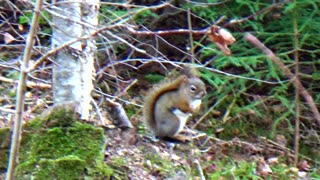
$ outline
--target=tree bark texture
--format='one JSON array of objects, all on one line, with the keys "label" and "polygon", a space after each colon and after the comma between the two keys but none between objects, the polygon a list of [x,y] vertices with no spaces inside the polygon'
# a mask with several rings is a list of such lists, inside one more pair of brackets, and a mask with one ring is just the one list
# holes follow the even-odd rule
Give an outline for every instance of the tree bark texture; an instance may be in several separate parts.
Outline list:
[{"label": "tree bark texture", "polygon": [[81,37],[87,36],[91,34],[95,31],[98,24],[98,18],[99,2],[98,0],[92,1],[87,1],[86,0],[74,2],[66,1],[70,3],[62,3],[57,7],[53,9],[57,14],[53,15],[52,19],[54,24],[52,38],[52,48],[56,48],[66,42],[75,39],[79,39],[79,40],[68,47],[58,52],[56,56],[56,63],[53,69],[53,91],[55,104],[73,101],[79,101],[79,106],[76,111],[81,115],[81,119],[88,119],[89,117],[90,98],[93,87],[94,62],[96,51],[95,39],[93,37],[85,41],[80,41]]}]

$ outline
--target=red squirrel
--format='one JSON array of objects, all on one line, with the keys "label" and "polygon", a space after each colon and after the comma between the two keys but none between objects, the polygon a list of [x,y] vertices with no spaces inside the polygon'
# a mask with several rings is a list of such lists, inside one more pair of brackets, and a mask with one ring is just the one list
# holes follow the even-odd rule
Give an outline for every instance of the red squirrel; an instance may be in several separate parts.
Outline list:
[{"label": "red squirrel", "polygon": [[166,81],[153,88],[146,97],[145,100],[143,112],[144,116],[144,121],[148,129],[156,136],[160,138],[164,138],[167,137],[181,141],[185,141],[190,140],[190,138],[179,134],[183,129],[185,125],[188,118],[194,113],[198,112],[200,108],[202,99],[206,94],[205,85],[201,79],[196,77],[191,71],[187,73],[179,76],[175,79],[170,81]]}]

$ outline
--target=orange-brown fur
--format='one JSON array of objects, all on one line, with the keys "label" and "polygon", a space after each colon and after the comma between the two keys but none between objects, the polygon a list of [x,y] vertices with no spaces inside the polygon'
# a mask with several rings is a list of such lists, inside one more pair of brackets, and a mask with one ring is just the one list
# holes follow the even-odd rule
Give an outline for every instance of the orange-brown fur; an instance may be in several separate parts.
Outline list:
[{"label": "orange-brown fur", "polygon": [[148,94],[145,99],[144,107],[143,111],[145,124],[156,136],[163,137],[169,137],[173,138],[176,137],[180,140],[184,139],[179,134],[178,130],[181,125],[181,120],[173,112],[174,108],[179,110],[187,115],[195,112],[199,109],[191,109],[191,103],[194,99],[199,97],[193,97],[194,95],[190,93],[190,87],[193,86],[197,93],[200,92],[200,100],[206,92],[205,91],[204,83],[200,79],[196,77],[190,77],[190,78],[186,75],[180,75],[175,80],[165,81],[154,88]]}]

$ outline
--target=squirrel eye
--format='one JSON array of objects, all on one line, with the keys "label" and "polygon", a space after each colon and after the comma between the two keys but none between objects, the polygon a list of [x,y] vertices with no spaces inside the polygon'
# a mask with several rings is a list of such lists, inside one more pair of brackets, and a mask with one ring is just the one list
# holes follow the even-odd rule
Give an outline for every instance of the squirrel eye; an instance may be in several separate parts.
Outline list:
[{"label": "squirrel eye", "polygon": [[192,85],[190,87],[190,91],[193,92],[197,91],[196,90],[196,86]]}]

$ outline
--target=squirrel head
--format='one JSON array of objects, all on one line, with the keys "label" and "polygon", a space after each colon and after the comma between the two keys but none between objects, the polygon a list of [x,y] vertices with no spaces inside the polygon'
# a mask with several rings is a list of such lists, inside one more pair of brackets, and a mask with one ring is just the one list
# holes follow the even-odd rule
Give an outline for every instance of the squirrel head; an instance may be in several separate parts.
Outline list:
[{"label": "squirrel head", "polygon": [[188,78],[185,84],[185,93],[193,99],[201,99],[205,96],[207,92],[206,91],[204,82],[201,79],[197,78]]},{"label": "squirrel head", "polygon": [[183,91],[180,95],[187,99],[192,110],[196,112],[197,111],[200,109],[201,101],[201,100],[207,93],[205,89],[205,85],[203,81],[200,79],[196,77],[192,78],[187,78],[186,76],[185,83],[183,83],[181,89],[179,90]]}]

